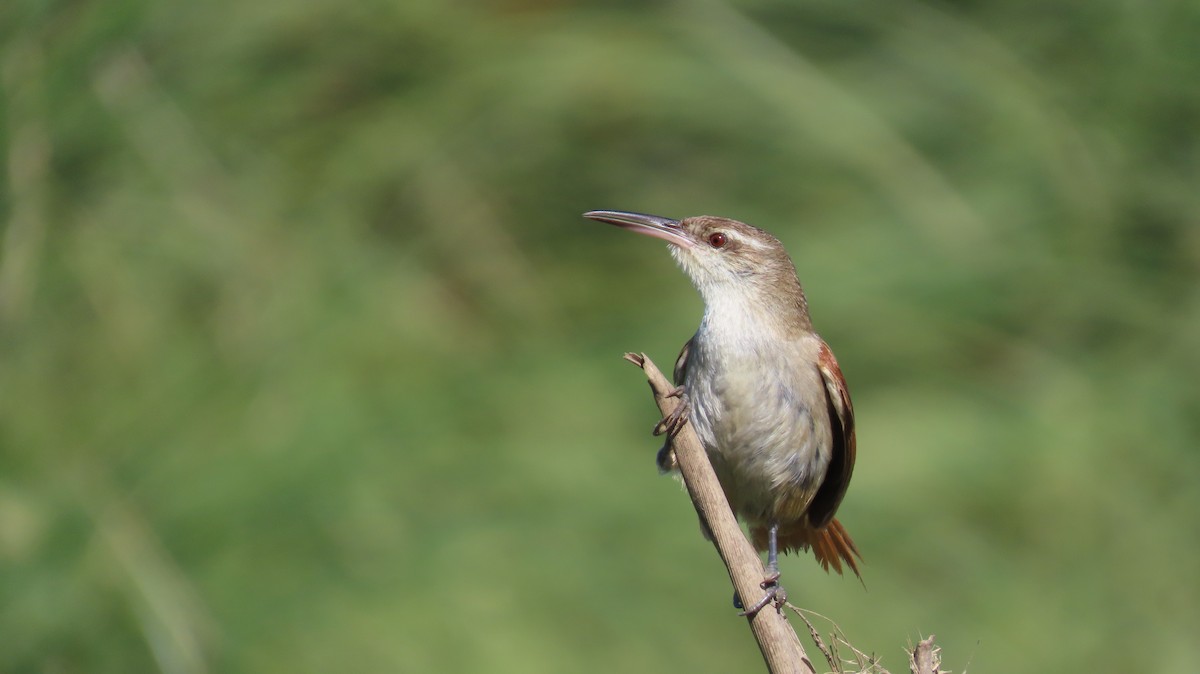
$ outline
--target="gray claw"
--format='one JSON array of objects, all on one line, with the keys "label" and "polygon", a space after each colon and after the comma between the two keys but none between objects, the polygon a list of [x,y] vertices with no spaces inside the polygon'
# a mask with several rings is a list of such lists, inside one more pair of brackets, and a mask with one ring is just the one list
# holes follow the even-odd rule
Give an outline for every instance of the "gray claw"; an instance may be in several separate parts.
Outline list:
[{"label": "gray claw", "polygon": [[687,397],[684,387],[679,386],[665,396],[679,398],[680,402],[671,413],[664,417],[655,427],[653,433],[656,436],[667,433],[669,438],[674,438],[687,422],[690,411],[690,402]]},{"label": "gray claw", "polygon": [[[787,599],[786,591],[778,582],[780,574],[777,570],[768,575],[760,585],[765,592],[764,596],[752,606],[739,612],[739,617],[752,616],[772,602],[777,610],[781,610]],[[742,604],[739,596],[735,594],[735,607],[742,608]]]}]

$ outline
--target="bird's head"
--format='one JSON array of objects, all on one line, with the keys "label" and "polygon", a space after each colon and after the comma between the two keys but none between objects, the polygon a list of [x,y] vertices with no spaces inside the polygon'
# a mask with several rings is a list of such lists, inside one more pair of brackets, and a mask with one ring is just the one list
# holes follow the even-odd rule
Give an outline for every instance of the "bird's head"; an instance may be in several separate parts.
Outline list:
[{"label": "bird's head", "polygon": [[791,260],[778,239],[764,230],[732,219],[707,215],[690,217],[681,220],[630,212],[598,210],[585,213],[585,217],[667,241],[673,256],[709,305],[716,299],[733,297],[760,300],[776,295],[785,300],[795,293],[803,303],[803,295]]}]

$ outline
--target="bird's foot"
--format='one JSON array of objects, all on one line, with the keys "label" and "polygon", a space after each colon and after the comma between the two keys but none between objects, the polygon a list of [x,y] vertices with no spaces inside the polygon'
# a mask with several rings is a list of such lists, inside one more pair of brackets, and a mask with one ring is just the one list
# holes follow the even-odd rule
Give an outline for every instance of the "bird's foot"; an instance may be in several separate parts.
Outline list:
[{"label": "bird's foot", "polygon": [[[753,605],[739,612],[739,616],[752,616],[772,602],[777,610],[781,610],[787,599],[787,592],[778,582],[781,574],[777,570],[769,573],[760,586],[765,592],[764,596]],[[735,592],[734,603],[736,608],[742,609],[743,605],[739,597]]]},{"label": "bird's foot", "polygon": [[679,398],[679,403],[672,412],[659,421],[652,432],[656,436],[665,433],[672,439],[680,431],[687,422],[690,411],[690,402],[683,386],[678,386],[664,396]]}]

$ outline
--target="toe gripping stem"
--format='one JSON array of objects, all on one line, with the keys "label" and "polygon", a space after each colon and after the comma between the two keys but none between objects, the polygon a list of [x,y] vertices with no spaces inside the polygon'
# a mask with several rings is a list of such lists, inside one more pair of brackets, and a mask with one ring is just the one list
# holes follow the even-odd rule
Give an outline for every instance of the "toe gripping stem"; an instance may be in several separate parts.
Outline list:
[{"label": "toe gripping stem", "polygon": [[687,422],[690,411],[690,402],[683,386],[677,386],[664,397],[677,397],[680,402],[671,413],[661,419],[655,427],[653,433],[656,436],[666,433],[669,439],[675,437]]},{"label": "toe gripping stem", "polygon": [[768,548],[767,575],[759,585],[765,592],[764,596],[752,606],[740,612],[739,616],[752,616],[773,601],[776,610],[781,610],[786,602],[787,596],[786,591],[778,582],[781,575],[778,565],[778,523],[773,523],[768,529]]},{"label": "toe gripping stem", "polygon": [[753,605],[739,612],[739,616],[743,617],[755,615],[769,604],[773,603],[777,610],[781,610],[787,599],[786,590],[777,582],[781,575],[779,570],[772,571],[759,585],[764,591],[764,595]]}]

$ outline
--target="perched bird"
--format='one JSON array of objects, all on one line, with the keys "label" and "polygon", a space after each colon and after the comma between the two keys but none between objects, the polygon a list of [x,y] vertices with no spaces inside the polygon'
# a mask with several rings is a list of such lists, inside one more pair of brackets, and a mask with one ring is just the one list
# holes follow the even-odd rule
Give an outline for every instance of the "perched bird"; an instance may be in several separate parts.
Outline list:
[{"label": "perched bird", "polygon": [[[700,327],[683,348],[675,365],[674,380],[684,404],[659,425],[673,432],[689,421],[708,455],[733,510],[749,527],[754,546],[768,553],[767,595],[746,612],[755,612],[777,595],[778,553],[810,549],[824,568],[842,572],[843,563],[861,578],[856,560],[862,557],[835,514],[847,490],[855,461],[855,419],[846,383],[830,347],[814,332],[804,292],[792,261],[777,238],[753,226],[723,217],[699,216],[678,220],[630,212],[600,210],[587,212],[583,216],[667,241],[673,256],[701,294],[705,307]],[[659,467],[666,472],[675,468],[669,441],[658,456]]]}]

